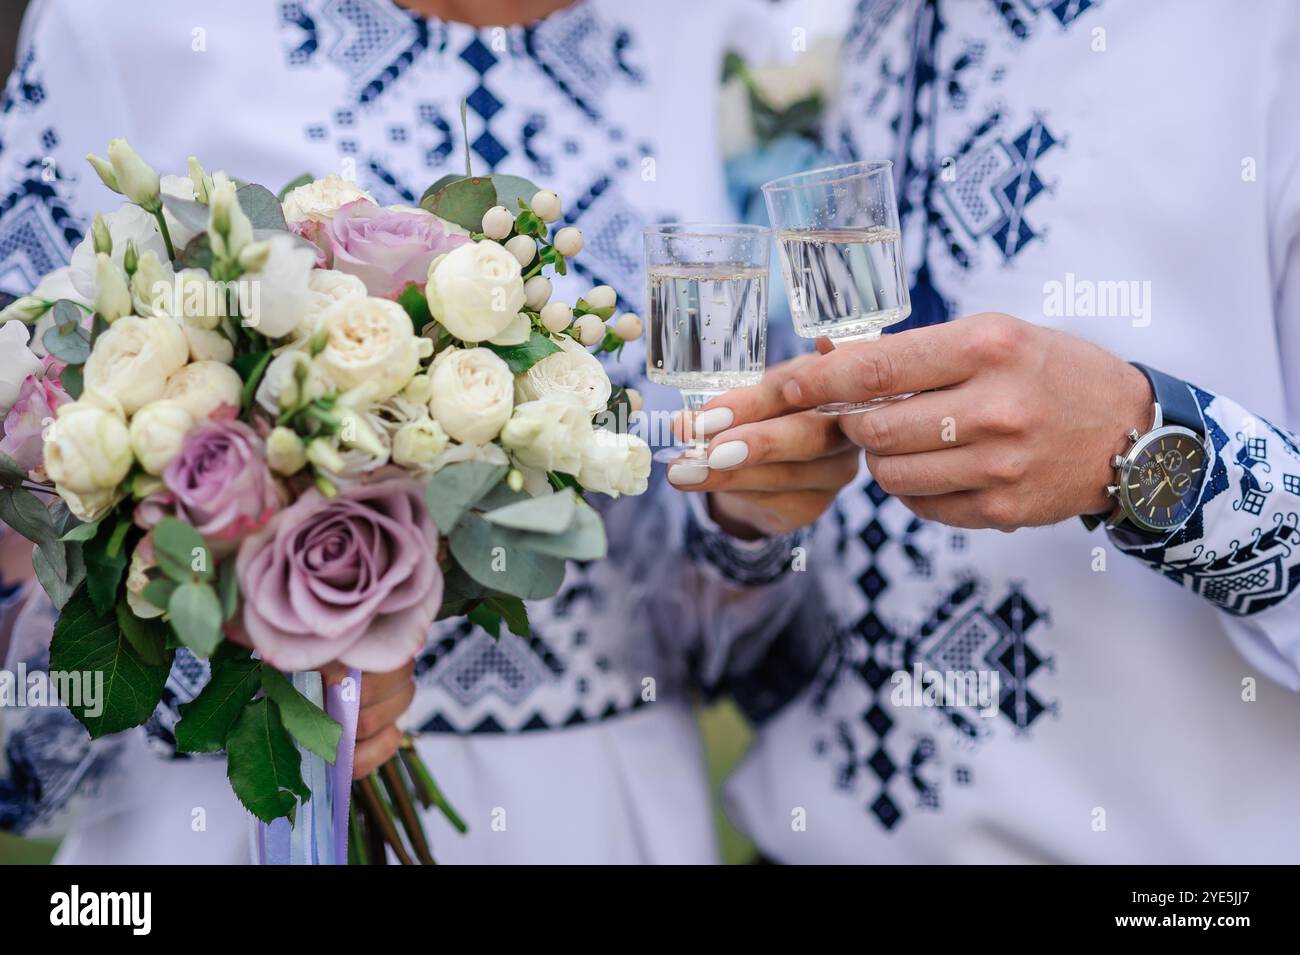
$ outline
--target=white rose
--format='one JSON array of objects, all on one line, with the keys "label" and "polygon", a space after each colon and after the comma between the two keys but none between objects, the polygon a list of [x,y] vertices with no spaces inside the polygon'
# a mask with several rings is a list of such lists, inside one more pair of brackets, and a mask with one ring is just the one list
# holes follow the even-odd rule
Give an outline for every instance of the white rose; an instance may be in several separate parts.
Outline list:
[{"label": "white rose", "polygon": [[818,37],[806,51],[791,62],[770,64],[752,68],[750,72],[758,97],[763,103],[778,111],[784,111],[797,103],[818,94],[825,101],[835,89],[839,61],[837,40],[830,37]]},{"label": "white rose", "polygon": [[[133,244],[139,256],[152,250],[162,262],[169,260],[165,243],[152,216],[136,205],[126,205],[102,217],[112,239],[112,259],[115,264],[122,265],[128,243]],[[79,298],[87,302],[94,300],[96,293],[96,253],[92,236],[88,233],[73,251],[70,262],[70,281]]]},{"label": "white rose", "polygon": [[233,345],[223,332],[202,329],[184,325],[182,329],[188,345],[190,358],[194,362],[202,362],[211,361],[228,365],[233,359],[234,355]]},{"label": "white rose", "polygon": [[637,495],[646,492],[651,466],[651,450],[643,440],[632,434],[615,432],[604,429],[594,429],[583,451],[581,468],[577,476],[579,483],[586,489],[616,497],[622,494]]},{"label": "white rose", "polygon": [[197,361],[184,366],[168,377],[161,396],[175,403],[185,410],[196,423],[206,423],[222,406],[239,408],[241,404],[243,384],[237,372],[227,365],[216,361]]},{"label": "white rose", "polygon": [[120,416],[93,403],[78,400],[58,408],[55,423],[45,431],[43,453],[46,472],[59,488],[81,495],[115,488],[125,477],[131,467],[132,454],[128,429]]},{"label": "white rose", "polygon": [[433,261],[426,287],[426,295],[433,317],[455,337],[467,342],[489,341],[509,327],[526,303],[520,264],[504,247],[495,242],[485,240],[465,244]]},{"label": "white rose", "polygon": [[296,349],[291,349],[283,352],[274,358],[267,367],[255,394],[256,403],[274,416],[301,403],[309,402],[336,390],[336,386],[306,352]]},{"label": "white rose", "polygon": [[358,199],[363,199],[375,203],[373,197],[350,181],[338,176],[331,175],[296,188],[287,195],[282,204],[286,221],[291,224],[305,221],[320,222],[331,221],[340,207]]},{"label": "white rose", "polygon": [[589,413],[594,415],[606,409],[612,392],[612,386],[601,363],[581,345],[568,336],[559,336],[560,352],[550,354],[535,364],[517,380],[518,389],[523,400],[533,400],[553,394],[569,394],[578,398]]},{"label": "white rose", "polygon": [[416,336],[410,319],[403,307],[386,299],[369,298],[359,300],[347,299],[332,306],[320,317],[320,326],[327,334],[326,345],[316,359],[327,375],[343,389],[350,389],[365,383],[370,386],[372,401],[380,401],[402,390],[418,371],[421,353],[432,346],[429,340]]},{"label": "white rose", "polygon": [[44,363],[28,348],[28,329],[24,323],[16,319],[5,322],[0,328],[0,420],[4,417],[18,398],[22,384],[28,377],[41,371]]},{"label": "white rose", "polygon": [[429,418],[421,420],[411,421],[399,427],[393,435],[392,444],[392,459],[394,463],[407,468],[427,468],[446,449],[449,439],[447,433],[437,421]]},{"label": "white rose", "polygon": [[128,416],[144,405],[163,396],[164,383],[168,377],[186,364],[190,350],[179,323],[168,315],[150,317],[128,316],[120,318],[99,336],[84,367],[84,386],[105,392],[119,400]]},{"label": "white rose", "polygon": [[297,331],[317,303],[311,291],[310,282],[316,259],[313,249],[292,235],[285,233],[268,239],[270,252],[266,262],[255,272],[246,273],[239,284],[242,322],[268,338],[282,338]]},{"label": "white rose", "polygon": [[80,494],[63,487],[56,487],[57,492],[75,517],[84,522],[95,522],[106,516],[123,496],[114,487]]},{"label": "white rose", "polygon": [[500,435],[501,444],[513,451],[518,461],[527,467],[576,475],[581,468],[584,450],[592,432],[591,417],[578,399],[570,395],[556,394],[518,405]]},{"label": "white rose", "polygon": [[180,402],[170,399],[161,399],[143,406],[132,417],[129,427],[129,434],[132,451],[144,470],[151,475],[159,476],[180,452],[186,435],[196,422]]},{"label": "white rose", "polygon": [[363,281],[358,277],[349,273],[330,269],[313,269],[310,274],[308,285],[311,293],[307,313],[307,318],[297,331],[300,336],[311,336],[318,328],[320,316],[339,301],[363,299],[369,297],[369,293]]},{"label": "white rose", "polygon": [[439,355],[430,369],[433,391],[430,408],[432,414],[452,438],[465,443],[484,444],[493,440],[510,417],[513,406],[513,376],[504,360],[487,348],[449,349]]}]

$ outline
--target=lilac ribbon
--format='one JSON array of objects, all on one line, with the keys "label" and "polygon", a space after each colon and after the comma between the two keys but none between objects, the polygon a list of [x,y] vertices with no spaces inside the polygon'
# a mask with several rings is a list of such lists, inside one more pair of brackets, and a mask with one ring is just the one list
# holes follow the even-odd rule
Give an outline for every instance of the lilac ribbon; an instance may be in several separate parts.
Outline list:
[{"label": "lilac ribbon", "polygon": [[[254,857],[260,865],[320,864],[346,865],[348,860],[349,808],[362,677],[357,669],[350,669],[344,681],[326,690],[325,711],[341,724],[342,730],[334,766],[330,768],[317,756],[299,747],[303,757],[303,773],[312,798],[305,803],[299,803],[294,824],[284,817],[268,824],[255,821],[252,850]],[[321,701],[321,680],[317,672],[292,675],[294,687],[318,705]]]}]

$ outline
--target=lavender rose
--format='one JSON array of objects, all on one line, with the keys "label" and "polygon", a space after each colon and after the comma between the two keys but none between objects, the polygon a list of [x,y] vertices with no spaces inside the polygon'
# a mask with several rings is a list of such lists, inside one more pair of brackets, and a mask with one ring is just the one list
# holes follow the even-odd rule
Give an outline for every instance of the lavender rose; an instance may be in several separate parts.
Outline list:
[{"label": "lavender rose", "polygon": [[311,489],[240,546],[236,568],[244,603],[242,621],[248,639],[265,660],[283,670],[315,669],[335,661],[364,670],[384,672],[396,669],[417,655],[442,602],[443,579],[436,562],[438,535],[424,505],[420,483],[403,477],[346,489],[330,500]]},{"label": "lavender rose", "polygon": [[263,442],[245,422],[223,419],[194,428],[186,436],[180,453],[168,464],[162,476],[167,491],[152,495],[141,502],[136,513],[137,522],[148,529],[169,513],[190,523],[205,539],[218,557],[229,554],[242,539],[267,523],[283,504],[283,493],[266,465]]},{"label": "lavender rose", "polygon": [[435,257],[469,241],[469,237],[448,232],[445,222],[432,214],[417,210],[406,211],[383,208],[365,200],[356,200],[341,207],[332,219],[320,225],[316,240],[322,249],[329,267],[359,277],[373,297],[389,297],[395,295],[411,282],[425,283],[430,265]]}]

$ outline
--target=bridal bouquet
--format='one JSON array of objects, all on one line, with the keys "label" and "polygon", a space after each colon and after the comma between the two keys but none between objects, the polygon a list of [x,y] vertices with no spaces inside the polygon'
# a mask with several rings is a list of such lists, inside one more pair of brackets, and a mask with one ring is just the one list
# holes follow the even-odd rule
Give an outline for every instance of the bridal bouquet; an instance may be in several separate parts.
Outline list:
[{"label": "bridal bouquet", "polygon": [[[417,655],[435,618],[465,615],[491,632],[528,633],[524,600],[548,597],[560,588],[566,559],[594,560],[606,552],[602,522],[580,493],[639,494],[647,488],[650,449],[624,427],[640,396],[612,386],[592,350],[613,350],[641,333],[636,315],[614,316],[614,292],[597,286],[572,306],[551,299],[550,271],[562,274],[583,243],[577,228],[550,229],[561,214],[559,197],[514,176],[446,176],[429,188],[419,208],[385,207],[340,177],[300,181],[280,195],[190,163],[188,176],[160,176],[121,139],[89,160],[106,185],[128,203],[95,221],[70,264],[4,310],[0,364],[0,519],[35,542],[35,572],[60,613],[51,645],[51,672],[103,674],[103,701],[93,711],[74,693],[63,698],[94,738],[138,726],[154,713],[179,648],[210,661],[211,682],[182,712],[174,734],[182,752],[226,752],[230,784],[246,808],[263,822],[292,818],[320,788],[304,780],[304,760],[350,761],[351,741],[305,673],[336,663],[357,672],[395,670]],[[406,859],[393,822],[405,824],[412,853],[430,862],[409,798],[448,808],[408,741],[398,758],[357,792],[369,820],[353,818],[353,858],[391,847]]]}]

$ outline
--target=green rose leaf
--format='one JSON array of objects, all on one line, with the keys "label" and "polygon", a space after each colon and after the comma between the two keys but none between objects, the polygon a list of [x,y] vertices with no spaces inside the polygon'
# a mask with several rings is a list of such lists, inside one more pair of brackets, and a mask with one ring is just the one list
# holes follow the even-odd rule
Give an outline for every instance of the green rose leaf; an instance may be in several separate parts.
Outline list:
[{"label": "green rose leaf", "polygon": [[197,655],[205,658],[211,655],[221,642],[223,615],[220,601],[213,587],[205,583],[187,582],[179,584],[171,595],[167,607],[172,628],[180,642]]},{"label": "green rose leaf", "polygon": [[107,615],[119,600],[119,586],[129,559],[124,543],[125,536],[132,526],[130,520],[122,517],[116,523],[106,520],[102,521],[93,539],[84,543],[82,549],[87,571],[87,589],[99,613]]},{"label": "green rose leaf", "polygon": [[449,534],[468,509],[480,500],[500,482],[508,468],[503,465],[494,465],[482,462],[462,462],[446,466],[430,477],[426,485],[426,501],[430,514],[439,530],[444,534]]},{"label": "green rose leaf", "polygon": [[282,817],[293,817],[299,799],[306,800],[311,796],[301,776],[301,756],[284,726],[277,708],[272,701],[264,698],[245,705],[225,741],[228,758],[227,772],[233,790],[244,806],[258,818],[267,823]]},{"label": "green rose leaf", "polygon": [[546,534],[558,534],[568,530],[573,523],[577,506],[577,498],[574,490],[567,489],[553,494],[534,497],[484,513],[483,518],[490,523],[503,527]]},{"label": "green rose leaf", "polygon": [[168,662],[169,658],[167,647],[167,626],[158,618],[144,619],[137,617],[126,602],[122,600],[115,608],[116,617],[120,631],[140,659],[149,666],[161,666]]},{"label": "green rose leaf", "polygon": [[416,283],[411,283],[399,294],[397,301],[406,311],[411,319],[413,327],[417,334],[433,320],[425,294],[423,286]]},{"label": "green rose leaf", "polygon": [[498,204],[496,190],[490,177],[461,177],[425,195],[420,204],[422,208],[446,220],[454,223],[472,232],[479,232],[482,227],[482,219],[487,210]]},{"label": "green rose leaf", "polygon": [[60,376],[60,381],[70,398],[76,400],[81,396],[84,386],[82,368],[77,365],[67,365]]},{"label": "green rose leaf", "polygon": [[267,696],[278,705],[281,718],[287,730],[303,747],[334,765],[343,726],[314,703],[301,694],[283,674],[268,665],[262,668],[262,687]]},{"label": "green rose leaf", "polygon": [[277,195],[278,200],[282,203],[288,195],[296,189],[303,186],[308,185],[315,181],[315,177],[309,173],[303,173],[293,179],[287,183],[282,188]]},{"label": "green rose leaf", "polygon": [[68,602],[55,626],[50,651],[50,671],[69,673],[97,672],[103,675],[102,695],[94,694],[97,698],[66,701],[74,715],[86,728],[93,739],[143,724],[158,706],[171,666],[171,654],[165,654],[162,664],[149,664],[140,658],[121,629],[115,612],[100,614],[84,588],[78,590]]},{"label": "green rose leaf", "polygon": [[438,619],[465,616],[487,594],[487,590],[470,576],[457,564],[451,562],[443,571],[444,583],[443,600],[438,615]]},{"label": "green rose leaf", "polygon": [[241,208],[248,217],[254,229],[267,229],[288,231],[288,226],[285,219],[280,201],[267,187],[256,184],[246,184],[239,187],[236,194]]},{"label": "green rose leaf", "polygon": [[466,514],[450,536],[450,551],[457,561],[472,578],[487,587],[505,594],[526,599],[540,599],[554,595],[562,584],[565,571],[565,560],[519,546],[515,532],[492,525],[476,514]]},{"label": "green rose leaf", "polygon": [[213,576],[213,559],[204,539],[193,527],[174,517],[166,517],[157,524],[153,532],[154,547],[159,567],[170,578],[180,583],[196,580],[207,581]]},{"label": "green rose leaf", "polygon": [[500,620],[504,620],[510,632],[518,636],[527,638],[530,634],[530,629],[525,603],[518,598],[505,595],[495,595],[486,599],[480,606],[488,608]]},{"label": "green rose leaf", "polygon": [[223,620],[228,621],[232,619],[238,608],[239,592],[235,558],[231,557],[220,565],[217,584],[217,590],[221,604],[223,616]]},{"label": "green rose leaf", "polygon": [[252,658],[247,650],[224,644],[213,657],[211,678],[196,698],[180,707],[181,720],[176,727],[177,749],[186,752],[218,752],[226,747],[227,736],[246,705],[261,686],[262,663]]},{"label": "green rose leaf", "polygon": [[489,343],[483,343],[483,347],[489,348],[506,362],[513,374],[524,373],[539,361],[551,354],[561,351],[561,347],[547,336],[533,329],[528,340],[520,345],[508,346],[500,346]]},{"label": "green rose leaf", "polygon": [[96,536],[101,522],[100,520],[76,525],[59,538],[63,542],[78,541],[87,541],[91,540]]}]

